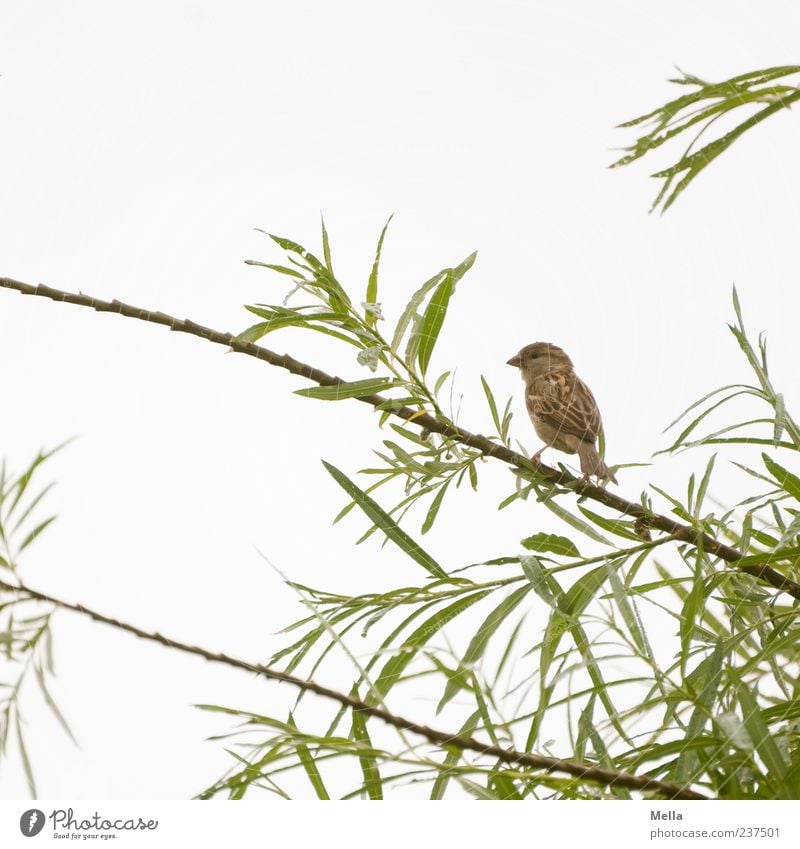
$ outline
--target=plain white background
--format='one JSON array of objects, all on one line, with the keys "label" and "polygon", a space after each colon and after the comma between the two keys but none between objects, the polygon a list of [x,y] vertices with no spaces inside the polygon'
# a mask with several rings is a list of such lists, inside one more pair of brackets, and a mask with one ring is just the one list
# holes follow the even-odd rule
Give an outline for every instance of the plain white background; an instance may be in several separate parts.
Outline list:
[{"label": "plain white background", "polygon": [[[736,282],[751,329],[768,329],[775,382],[797,403],[797,237],[800,128],[793,113],[779,115],[743,138],[707,170],[666,216],[646,215],[658,184],[647,176],[679,153],[616,172],[605,168],[635,136],[613,127],[675,96],[674,65],[710,80],[797,60],[797,4],[578,2],[271,2],[7,3],[0,10],[0,275],[161,310],[224,330],[239,331],[250,323],[242,303],[279,302],[286,290],[279,278],[242,260],[282,261],[257,226],[318,248],[320,210],[328,223],[338,275],[356,293],[365,286],[378,233],[389,213],[395,213],[384,253],[381,301],[391,322],[423,279],[478,249],[478,260],[453,301],[433,369],[457,368],[464,426],[481,432],[491,427],[478,382],[484,373],[502,398],[515,394],[515,437],[536,447],[521,405],[521,385],[504,361],[527,341],[546,340],[565,346],[602,405],[611,462],[644,461],[666,442],[659,432],[688,403],[715,386],[750,378],[727,330],[731,285]],[[416,566],[374,541],[353,547],[366,523],[358,516],[330,527],[345,497],[321,467],[320,457],[355,475],[379,443],[374,414],[358,403],[327,406],[291,395],[302,380],[160,327],[0,291],[0,453],[18,470],[41,448],[78,436],[42,473],[59,482],[48,503],[60,518],[24,556],[23,578],[37,588],[191,642],[261,661],[284,642],[275,633],[303,611],[259,552],[294,580],[355,593],[415,582]],[[54,625],[58,674],[52,690],[81,743],[78,750],[64,737],[33,687],[23,695],[29,747],[44,798],[187,798],[214,780],[230,762],[220,744],[201,741],[231,726],[190,706],[208,701],[279,712],[292,695],[62,612]],[[480,493],[453,496],[425,545],[449,567],[516,550],[522,536],[557,526],[530,503],[493,511],[512,484],[504,469],[490,467]],[[289,331],[266,344],[351,379],[368,376],[345,350]],[[668,459],[620,476],[620,492],[634,499],[648,482],[683,488],[686,472],[705,458]],[[0,794],[15,799],[28,793],[13,744],[0,765]],[[729,504],[746,483],[723,461],[711,491]]]}]

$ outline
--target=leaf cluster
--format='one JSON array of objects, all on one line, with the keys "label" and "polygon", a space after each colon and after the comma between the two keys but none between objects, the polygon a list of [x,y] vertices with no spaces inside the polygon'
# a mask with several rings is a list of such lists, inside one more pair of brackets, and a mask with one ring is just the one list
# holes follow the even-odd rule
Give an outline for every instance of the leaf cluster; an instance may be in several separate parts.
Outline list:
[{"label": "leaf cluster", "polygon": [[[24,721],[19,700],[26,681],[33,677],[46,704],[67,735],[74,741],[72,732],[49,690],[47,680],[55,674],[51,625],[52,608],[10,592],[0,592],[0,647],[9,677],[0,682],[0,756],[6,755],[11,737],[15,738],[30,792],[36,796],[36,785],[24,733]],[[19,558],[56,519],[55,514],[39,518],[38,514],[53,484],[48,484],[37,490],[33,487],[40,467],[64,446],[59,444],[56,448],[38,453],[22,474],[12,475],[3,461],[0,465],[0,575],[13,585]]]},{"label": "leaf cluster", "polygon": [[[366,489],[327,461],[324,466],[351,499],[337,519],[357,507],[372,523],[360,542],[377,530],[424,570],[421,584],[353,597],[293,584],[310,613],[287,627],[288,643],[269,660],[290,672],[303,667],[313,679],[338,650],[353,659],[350,642],[373,640],[364,661],[358,660],[351,692],[383,706],[398,687],[409,686],[429,693],[438,714],[452,718],[460,734],[482,736],[498,745],[545,752],[558,739],[558,755],[591,766],[644,774],[726,798],[797,798],[800,793],[800,684],[796,605],[783,604],[753,577],[733,570],[695,544],[667,536],[653,540],[641,524],[576,504],[573,490],[543,481],[533,469],[514,469],[515,490],[500,506],[531,497],[564,520],[565,534],[536,531],[520,540],[518,551],[459,568],[436,561],[400,525],[408,500],[386,510],[375,500],[374,485]],[[322,776],[340,774],[328,764],[344,759],[360,764],[341,795],[380,798],[398,785],[429,783],[431,798],[442,798],[452,785],[478,798],[563,798],[630,797],[630,791],[523,769],[401,738],[376,745],[367,733],[372,724],[355,711],[339,710],[325,730],[297,729],[301,697],[287,720],[217,707],[244,720],[247,731],[261,740],[234,753],[238,765],[203,795],[223,793],[239,798],[253,786],[288,795],[280,777],[299,769],[320,799],[336,794]],[[774,457],[764,454],[765,473],[755,473],[772,489],[719,512],[709,508],[715,463],[712,457],[698,483],[692,474],[684,497],[653,486],[653,494],[666,498],[674,514],[697,531],[725,539],[744,553],[741,565],[770,563],[792,575],[797,575],[800,478]],[[712,392],[685,411],[695,416],[667,451],[709,444],[736,445],[752,420],[696,438],[695,431],[729,388],[751,394],[766,404],[771,448],[798,451],[796,426],[768,375],[765,341],[750,344],[734,292],[736,323],[730,327],[757,381]],[[402,475],[421,491],[437,491],[421,530],[428,530],[453,478],[474,467],[476,458],[468,454],[446,464],[431,458],[427,436],[393,425],[413,451],[387,439],[378,455],[386,465],[362,473]],[[487,380],[481,382],[498,439],[507,445],[510,419],[508,404],[501,414]],[[435,395],[416,371],[416,398]],[[384,351],[387,361],[400,362],[401,357],[391,344]],[[642,492],[642,505],[652,510],[652,494]],[[454,646],[449,634],[467,632]]]},{"label": "leaf cluster", "polygon": [[[756,491],[731,506],[714,497],[716,456],[676,494],[654,484],[641,494],[637,520],[605,507],[589,508],[567,475],[561,483],[523,463],[511,469],[510,492],[500,507],[526,500],[525,531],[490,559],[463,565],[432,555],[404,525],[406,513],[423,496],[431,496],[420,532],[430,530],[445,500],[465,481],[476,491],[483,454],[461,441],[452,410],[445,414],[439,394],[450,372],[429,381],[431,357],[452,293],[475,257],[435,274],[418,289],[400,315],[391,340],[379,332],[378,270],[386,227],[381,234],[360,310],[334,273],[325,227],[321,261],[295,241],[272,237],[288,255],[288,266],[261,262],[317,301],[304,307],[257,305],[262,321],[244,332],[251,341],[287,325],[325,333],[357,350],[356,364],[373,369],[373,376],[300,391],[312,402],[389,395],[379,406],[381,427],[396,403],[436,418],[444,434],[418,430],[412,413],[375,452],[379,463],[361,471],[369,486],[326,460],[324,467],[348,498],[337,519],[356,509],[369,523],[359,542],[376,535],[399,548],[421,572],[414,583],[355,596],[293,583],[304,614],[285,628],[268,666],[316,680],[343,656],[354,672],[341,691],[388,712],[404,692],[458,737],[476,737],[502,749],[549,754],[583,768],[647,776],[724,799],[800,797],[800,661],[797,604],[759,580],[759,569],[768,565],[795,582],[800,578],[800,430],[769,374],[765,339],[749,339],[734,291],[735,322],[729,327],[755,379],[709,392],[673,423],[682,428],[665,453],[710,446],[729,455]],[[401,730],[379,727],[373,717],[345,704],[322,725],[306,716],[303,690],[287,716],[216,704],[202,707],[242,723],[227,734],[233,768],[200,795],[240,798],[257,789],[284,797],[292,795],[298,775],[318,798],[383,798],[403,785],[425,786],[434,800],[458,791],[479,798],[630,798],[623,785],[509,764],[455,745],[424,743]],[[41,685],[52,667],[36,655],[49,641],[49,610],[24,619],[18,615],[31,601],[6,591],[2,599],[7,660],[23,673],[10,685],[3,731],[15,726],[25,760],[16,696],[26,668],[37,669]],[[29,482],[41,457],[22,476],[3,478],[0,490],[0,566],[14,579],[17,558],[53,520],[35,518],[45,492],[33,496]],[[498,404],[487,379],[480,380],[497,444],[510,444],[510,406]],[[741,397],[761,405],[759,415],[706,431],[709,422]],[[655,499],[665,501],[685,532],[655,535],[641,516],[655,516]],[[732,565],[706,549],[706,541],[723,541],[742,554]],[[393,479],[405,485],[399,502],[385,507],[379,487]],[[763,447],[760,466],[744,465],[738,452],[744,443]],[[557,534],[537,526],[541,506],[562,522]]]},{"label": "leaf cluster", "polygon": [[[701,172],[745,133],[771,116],[788,108],[800,98],[796,78],[793,85],[778,81],[800,74],[800,65],[787,65],[741,74],[719,83],[712,83],[683,72],[669,82],[691,90],[645,114],[621,124],[620,128],[647,127],[647,131],[625,150],[625,154],[612,164],[611,168],[627,165],[649,154],[682,134],[692,138],[676,163],[653,174],[663,182],[651,208],[666,211]],[[701,144],[699,140],[708,135],[718,120],[739,115],[742,109],[751,113],[728,131]]]}]

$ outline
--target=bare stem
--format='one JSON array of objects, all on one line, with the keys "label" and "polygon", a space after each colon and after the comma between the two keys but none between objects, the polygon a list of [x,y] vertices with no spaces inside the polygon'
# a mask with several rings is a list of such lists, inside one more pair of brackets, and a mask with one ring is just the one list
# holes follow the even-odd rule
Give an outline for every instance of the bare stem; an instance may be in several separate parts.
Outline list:
[{"label": "bare stem", "polygon": [[343,706],[380,720],[397,729],[420,735],[435,745],[480,753],[510,764],[515,764],[549,772],[561,772],[592,783],[610,787],[616,786],[646,792],[652,792],[671,799],[701,800],[709,797],[680,785],[647,777],[586,765],[571,761],[508,749],[482,742],[474,738],[430,728],[348,695],[270,667],[249,662],[172,639],[157,632],[148,632],[133,625],[105,615],[83,605],[71,603],[33,589],[21,583],[11,584],[0,580],[0,589],[52,604],[60,608],[72,611],[168,648],[201,657],[211,662],[222,664],[282,682],[337,702]]},{"label": "bare stem", "polygon": [[[743,553],[696,528],[676,521],[668,516],[651,512],[638,503],[629,501],[605,489],[551,467],[540,465],[536,470],[540,478],[552,484],[570,487],[581,497],[601,503],[622,515],[641,520],[642,524],[670,535],[677,540],[694,546],[732,565],[737,571],[748,574],[800,600],[800,585],[767,564],[767,554],[763,564],[735,565],[744,557]],[[151,311],[114,300],[109,302],[81,293],[72,293],[41,285],[36,286],[7,278],[0,278],[0,287],[31,295],[91,308],[97,311],[115,313],[127,317],[167,326],[173,331],[191,334],[261,360],[323,386],[336,385],[345,381],[313,366],[297,360],[287,354],[278,354],[259,345],[237,341],[234,335],[197,324],[187,319],[179,319],[159,311]],[[392,415],[414,423],[422,429],[448,437],[517,468],[531,469],[527,458],[483,436],[409,407],[391,407]],[[377,394],[369,394],[356,399],[374,407],[386,404],[391,400]]]}]

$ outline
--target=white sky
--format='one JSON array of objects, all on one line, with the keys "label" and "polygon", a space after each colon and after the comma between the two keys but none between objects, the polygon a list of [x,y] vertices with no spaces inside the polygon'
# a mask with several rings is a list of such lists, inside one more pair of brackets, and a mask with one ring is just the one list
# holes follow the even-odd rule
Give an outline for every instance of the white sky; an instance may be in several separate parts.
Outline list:
[{"label": "white sky", "polygon": [[[475,2],[139,2],[45,2],[0,5],[0,275],[158,309],[224,330],[243,330],[249,322],[242,303],[279,302],[285,289],[269,272],[244,266],[244,258],[282,261],[256,226],[319,248],[319,212],[325,212],[339,277],[357,293],[365,286],[378,233],[389,213],[395,213],[384,253],[381,301],[392,320],[421,281],[478,248],[478,263],[459,288],[433,366],[437,372],[457,364],[466,428],[489,430],[477,375],[485,374],[501,397],[516,395],[515,436],[536,447],[521,404],[521,383],[504,361],[525,343],[544,339],[564,346],[601,403],[611,462],[643,461],[665,442],[659,431],[688,403],[714,386],[749,378],[728,331],[731,285],[736,282],[750,329],[768,329],[775,380],[796,403],[799,126],[793,113],[780,115],[746,136],[707,170],[664,218],[646,214],[658,185],[647,177],[669,158],[616,172],[604,168],[634,136],[613,126],[649,110],[676,93],[666,82],[675,65],[709,80],[797,60],[797,3]],[[283,642],[273,634],[301,614],[295,598],[264,563],[257,548],[292,579],[355,593],[417,581],[417,569],[388,547],[351,545],[366,525],[360,517],[329,526],[344,498],[320,464],[321,457],[354,475],[380,443],[373,415],[359,403],[326,406],[291,395],[304,382],[249,359],[151,325],[0,291],[0,361],[4,365],[0,452],[19,470],[39,448],[79,436],[42,475],[59,481],[50,504],[61,516],[23,560],[23,577],[31,585],[172,636],[249,658],[264,659]],[[290,694],[62,613],[55,624],[58,677],[52,688],[82,747],[73,748],[30,689],[25,700],[29,743],[43,798],[186,798],[212,782],[229,763],[219,744],[201,740],[230,726],[190,707],[206,700],[270,711]],[[490,468],[479,493],[454,496],[425,545],[450,567],[514,551],[523,535],[557,526],[532,503],[494,512],[510,483],[502,468]],[[366,376],[345,351],[290,331],[265,343],[352,379]],[[620,492],[634,499],[648,481],[679,488],[699,455],[620,474]],[[0,796],[23,799],[27,790],[14,748],[0,766]],[[731,501],[742,481],[722,463],[714,494]]]}]

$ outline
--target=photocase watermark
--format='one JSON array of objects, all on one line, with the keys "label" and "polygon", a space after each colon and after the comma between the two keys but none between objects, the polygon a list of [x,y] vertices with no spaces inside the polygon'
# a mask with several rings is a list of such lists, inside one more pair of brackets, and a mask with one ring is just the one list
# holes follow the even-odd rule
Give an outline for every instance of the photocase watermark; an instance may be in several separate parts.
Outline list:
[{"label": "photocase watermark", "polygon": [[48,815],[36,808],[25,811],[20,818],[20,831],[24,836],[33,837],[40,834],[49,819],[53,838],[59,839],[85,839],[98,838],[106,840],[116,838],[118,832],[145,831],[153,831],[158,828],[158,820],[141,818],[108,818],[96,811],[90,816],[75,815],[73,808],[61,809],[53,809]]},{"label": "photocase watermark", "polygon": [[23,835],[30,837],[37,836],[44,826],[45,822],[45,815],[41,810],[33,808],[26,811],[20,816],[20,830]]}]

